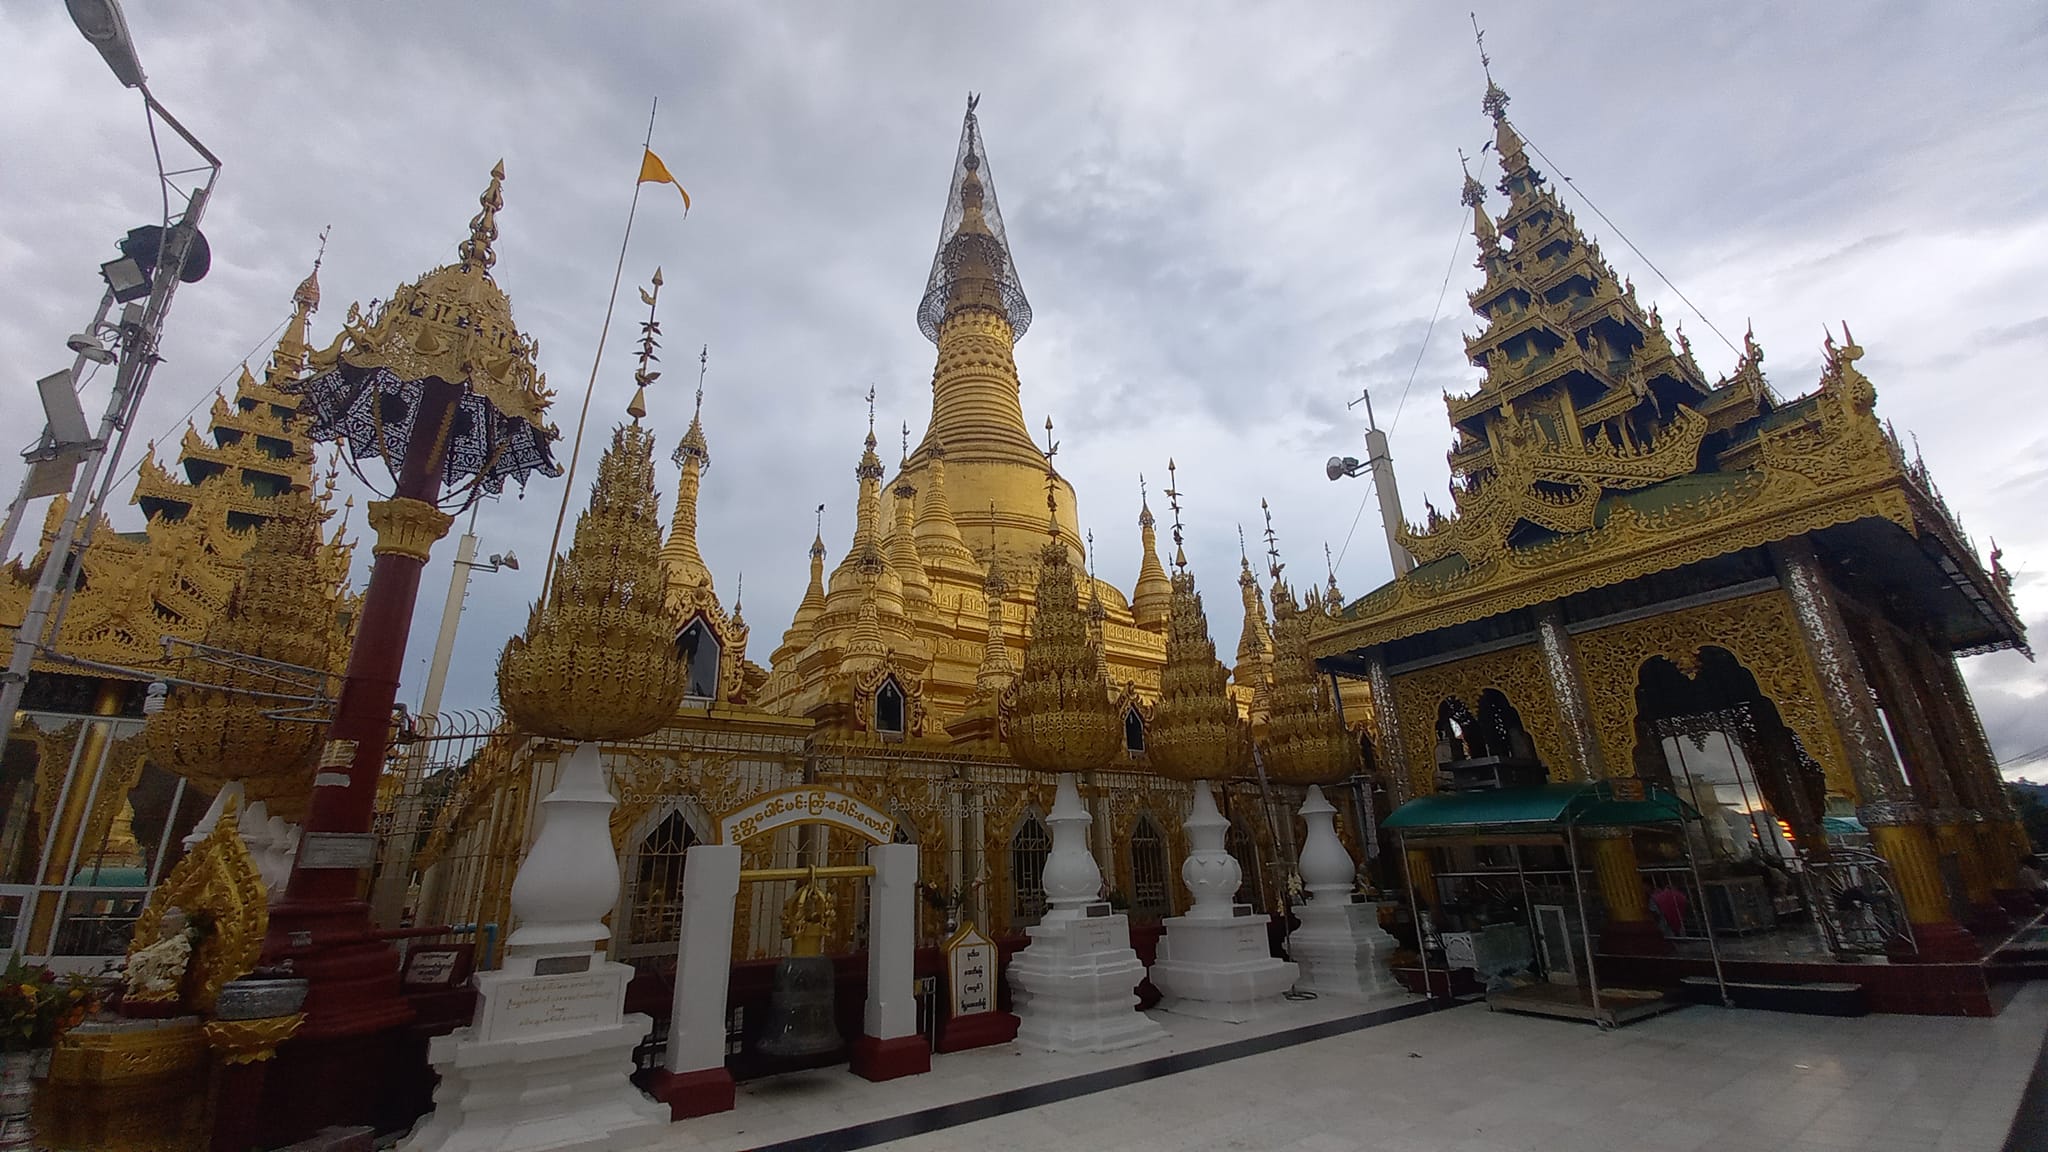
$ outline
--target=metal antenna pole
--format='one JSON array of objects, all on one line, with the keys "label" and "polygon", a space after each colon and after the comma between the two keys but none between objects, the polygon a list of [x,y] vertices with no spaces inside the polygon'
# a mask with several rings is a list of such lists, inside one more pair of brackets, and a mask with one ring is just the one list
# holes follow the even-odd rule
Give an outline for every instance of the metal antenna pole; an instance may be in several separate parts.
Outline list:
[{"label": "metal antenna pole", "polygon": [[33,661],[43,645],[44,635],[61,584],[73,574],[73,549],[83,514],[93,498],[100,470],[118,434],[122,444],[158,359],[156,349],[165,317],[219,170],[217,160],[205,187],[193,193],[183,216],[168,232],[150,296],[135,325],[122,324],[125,348],[109,403],[70,496],[65,514],[22,621],[14,635],[8,668],[0,677],[0,718],[11,718],[19,707]]}]

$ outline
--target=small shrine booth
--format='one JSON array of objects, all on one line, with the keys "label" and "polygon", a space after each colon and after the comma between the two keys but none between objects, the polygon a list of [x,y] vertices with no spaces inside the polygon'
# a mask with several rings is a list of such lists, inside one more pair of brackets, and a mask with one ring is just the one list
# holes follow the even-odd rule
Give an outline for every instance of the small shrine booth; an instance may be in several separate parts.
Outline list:
[{"label": "small shrine booth", "polygon": [[[1388,816],[1382,827],[1397,839],[1404,862],[1407,897],[1422,931],[1418,960],[1420,982],[1433,996],[1465,979],[1486,989],[1489,1004],[1498,1009],[1591,1020],[1606,1028],[1676,1005],[1655,993],[1601,986],[1595,937],[1610,915],[1598,892],[1606,883],[1636,883],[1636,877],[1588,879],[1602,858],[1585,849],[1590,842],[1644,833],[1674,838],[1690,878],[1680,892],[1701,890],[1685,830],[1701,814],[1676,794],[1652,783],[1621,779],[1427,795],[1410,801]],[[1710,920],[1702,920],[1717,986],[1720,982],[1720,959]],[[1698,899],[1685,895],[1681,901],[1664,900],[1681,921]]]}]

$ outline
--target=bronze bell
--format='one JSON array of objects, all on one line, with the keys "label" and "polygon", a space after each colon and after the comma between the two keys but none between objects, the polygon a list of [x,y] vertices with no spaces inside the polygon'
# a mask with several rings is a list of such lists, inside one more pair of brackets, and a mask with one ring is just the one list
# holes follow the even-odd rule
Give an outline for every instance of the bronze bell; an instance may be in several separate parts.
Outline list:
[{"label": "bronze bell", "polygon": [[820,953],[831,922],[831,907],[825,894],[813,880],[801,886],[784,907],[784,922],[795,953],[777,963],[772,990],[770,1018],[759,1050],[776,1058],[811,1057],[833,1052],[843,1046],[835,1021],[835,977],[833,961]]}]

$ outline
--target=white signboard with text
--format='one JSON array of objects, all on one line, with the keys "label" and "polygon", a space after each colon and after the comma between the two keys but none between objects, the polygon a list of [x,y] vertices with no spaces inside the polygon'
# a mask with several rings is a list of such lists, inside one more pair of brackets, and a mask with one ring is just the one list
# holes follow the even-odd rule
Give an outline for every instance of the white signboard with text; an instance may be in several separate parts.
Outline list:
[{"label": "white signboard with text", "polygon": [[995,1011],[999,954],[996,945],[971,922],[964,922],[959,929],[945,944],[951,1011],[953,1018]]}]

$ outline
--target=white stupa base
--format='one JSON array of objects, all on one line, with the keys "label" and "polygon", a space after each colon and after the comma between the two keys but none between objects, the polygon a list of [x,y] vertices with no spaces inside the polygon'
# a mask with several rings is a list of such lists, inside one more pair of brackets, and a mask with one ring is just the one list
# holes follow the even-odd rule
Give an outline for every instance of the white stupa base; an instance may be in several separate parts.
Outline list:
[{"label": "white stupa base", "polygon": [[1007,969],[1015,1013],[1019,1019],[1017,1043],[1054,1052],[1102,1052],[1135,1046],[1165,1038],[1166,1030],[1138,1010],[1137,986],[1145,977],[1145,968],[1129,944],[1128,919],[1121,914],[1064,919],[1026,929],[1032,943],[1012,958]]},{"label": "white stupa base", "polygon": [[1298,979],[1298,965],[1271,956],[1266,918],[1254,916],[1216,917],[1181,916],[1168,919],[1149,978],[1162,994],[1161,1009],[1175,1013],[1235,1023],[1259,1019],[1276,1011],[1283,995]]},{"label": "white stupa base", "polygon": [[625,985],[633,973],[629,966],[594,958],[586,972],[539,976],[515,969],[478,974],[479,1003],[474,1024],[430,1041],[429,1062],[440,1075],[433,1109],[398,1146],[401,1152],[603,1152],[646,1147],[662,1138],[670,1122],[669,1108],[644,1096],[629,1080],[633,1051],[652,1028],[647,1015],[622,1013]]},{"label": "white stupa base", "polygon": [[1404,992],[1391,976],[1387,961],[1396,943],[1378,924],[1378,904],[1367,902],[1334,903],[1318,898],[1296,908],[1301,925],[1289,938],[1289,953],[1300,966],[1301,975],[1296,987],[1321,995],[1367,1000]]}]

